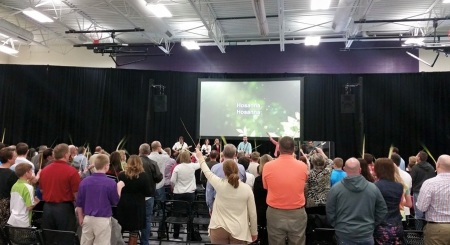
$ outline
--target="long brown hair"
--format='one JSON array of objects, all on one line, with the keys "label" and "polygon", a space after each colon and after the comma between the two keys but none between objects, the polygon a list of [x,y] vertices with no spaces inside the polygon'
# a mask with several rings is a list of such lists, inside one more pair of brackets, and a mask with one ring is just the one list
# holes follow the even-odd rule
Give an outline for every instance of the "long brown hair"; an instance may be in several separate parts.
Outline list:
[{"label": "long brown hair", "polygon": [[366,160],[362,158],[358,158],[359,162],[360,162],[361,174],[366,180],[370,182],[374,182],[375,181],[374,178],[370,172],[368,164]]},{"label": "long brown hair", "polygon": [[125,174],[128,178],[132,179],[134,178],[138,178],[140,173],[144,172],[143,164],[139,156],[135,155],[131,155],[127,162],[127,165],[125,169]]},{"label": "long brown hair", "polygon": [[232,185],[234,188],[238,188],[239,184],[239,180],[238,169],[237,164],[233,161],[235,160],[228,160],[224,161],[223,166],[224,173],[228,180],[228,183]]},{"label": "long brown hair", "polygon": [[378,179],[383,179],[393,181],[395,181],[395,168],[396,168],[392,160],[388,158],[378,158],[375,162],[374,170]]}]

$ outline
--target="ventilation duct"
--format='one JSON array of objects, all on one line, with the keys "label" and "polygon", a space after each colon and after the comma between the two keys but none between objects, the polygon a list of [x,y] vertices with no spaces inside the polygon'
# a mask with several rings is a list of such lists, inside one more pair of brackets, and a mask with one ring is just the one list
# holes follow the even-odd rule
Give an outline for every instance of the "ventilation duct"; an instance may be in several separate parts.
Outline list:
[{"label": "ventilation duct", "polygon": [[3,19],[0,19],[0,33],[1,33],[21,42],[25,43],[29,43],[33,41],[34,37],[33,33],[16,25],[9,22]]},{"label": "ventilation duct", "polygon": [[332,24],[332,29],[336,32],[341,32],[346,30],[352,19],[352,16],[356,9],[359,1],[353,0],[339,0],[339,2],[334,17]]},{"label": "ventilation duct", "polygon": [[261,36],[267,36],[269,32],[268,24],[265,9],[264,0],[252,0],[252,3],[257,22],[258,26]]}]

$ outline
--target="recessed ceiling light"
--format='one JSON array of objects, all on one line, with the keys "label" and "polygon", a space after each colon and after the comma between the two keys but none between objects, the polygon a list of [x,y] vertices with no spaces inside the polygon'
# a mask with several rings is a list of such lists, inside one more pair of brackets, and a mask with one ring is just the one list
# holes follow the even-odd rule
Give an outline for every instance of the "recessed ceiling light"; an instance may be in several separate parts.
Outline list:
[{"label": "recessed ceiling light", "polygon": [[26,15],[35,20],[42,23],[55,22],[51,18],[36,10],[31,8],[28,8],[22,11],[25,15]]},{"label": "recessed ceiling light", "polygon": [[161,18],[166,17],[172,17],[172,16],[171,12],[167,9],[167,7],[161,4],[148,4],[147,6],[152,13],[157,17]]},{"label": "recessed ceiling light", "polygon": [[325,9],[329,9],[331,2],[331,0],[311,0],[311,10],[318,10]]},{"label": "recessed ceiling light", "polygon": [[443,0],[443,3],[450,3],[450,0]]},{"label": "recessed ceiling light", "polygon": [[189,50],[199,50],[200,48],[197,42],[193,41],[182,41],[181,43],[181,47],[182,46],[188,49]]},{"label": "recessed ceiling light", "polygon": [[17,54],[19,51],[10,47],[3,45],[1,46],[0,47],[0,52],[1,52],[11,55]]},{"label": "recessed ceiling light", "polygon": [[424,38],[422,37],[417,37],[415,38],[407,38],[404,43],[404,44],[411,45],[423,45],[424,43]]},{"label": "recessed ceiling light", "polygon": [[309,36],[305,38],[305,46],[318,46],[320,42],[321,38],[320,36]]}]

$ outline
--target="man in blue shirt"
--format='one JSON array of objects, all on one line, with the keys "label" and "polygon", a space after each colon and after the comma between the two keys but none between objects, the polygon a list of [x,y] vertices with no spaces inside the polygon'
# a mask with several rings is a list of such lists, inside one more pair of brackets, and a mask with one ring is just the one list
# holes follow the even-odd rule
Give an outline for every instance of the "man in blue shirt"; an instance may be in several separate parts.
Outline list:
[{"label": "man in blue shirt", "polygon": [[119,194],[124,185],[125,184],[121,181],[116,185],[115,181],[107,177],[105,173],[108,171],[110,165],[108,155],[101,154],[95,159],[94,164],[97,171],[82,181],[79,188],[76,203],[77,208],[76,209],[79,223],[82,228],[81,244],[102,244],[106,245],[110,244],[111,236],[111,223],[112,211],[111,207],[116,205],[119,201]]},{"label": "man in blue shirt", "polygon": [[[206,201],[211,213],[213,206],[213,205],[216,193],[215,190],[209,182],[208,181],[206,188]],[[233,144],[228,144],[224,146],[223,154],[224,160],[224,161],[230,159],[236,161],[235,159],[236,155],[236,148]],[[221,178],[225,178],[225,175],[223,169],[223,162],[216,164],[210,170],[216,175]],[[238,165],[239,173],[239,177],[241,181],[245,183],[246,179],[245,167],[240,164],[236,163]]]},{"label": "man in blue shirt", "polygon": [[250,142],[248,142],[247,137],[248,136],[243,136],[243,141],[239,143],[237,150],[239,152],[244,152],[246,156],[249,156],[251,154],[252,150],[252,146]]},{"label": "man in blue shirt", "polygon": [[342,170],[343,164],[343,159],[341,158],[335,158],[333,161],[333,169],[331,173],[330,182],[330,187],[337,183],[343,179],[347,176],[346,172]]}]

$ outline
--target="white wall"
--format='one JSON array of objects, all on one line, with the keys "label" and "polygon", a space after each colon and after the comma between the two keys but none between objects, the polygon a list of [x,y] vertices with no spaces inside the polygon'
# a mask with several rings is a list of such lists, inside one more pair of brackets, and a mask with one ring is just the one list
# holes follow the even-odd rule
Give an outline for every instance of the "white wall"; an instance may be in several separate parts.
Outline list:
[{"label": "white wall", "polygon": [[[450,71],[450,57],[446,57],[445,54],[441,53],[438,59],[433,67],[431,67],[421,62],[419,62],[419,71],[422,72],[437,72]],[[419,57],[429,63],[432,64],[437,54],[433,51],[420,49],[419,52]]]},{"label": "white wall", "polygon": [[0,53],[0,64],[8,64],[9,55],[5,54],[1,52]]},{"label": "white wall", "polygon": [[0,63],[7,64],[39,65],[68,66],[85,67],[108,68],[115,68],[116,66],[112,59],[108,57],[108,55],[103,56],[100,54],[94,54],[92,50],[88,50],[85,48],[76,48],[68,46],[59,48],[59,51],[65,51],[64,54],[39,46],[33,45],[29,46],[21,46],[19,50],[20,51],[17,57],[6,55],[6,63],[0,54]]}]

